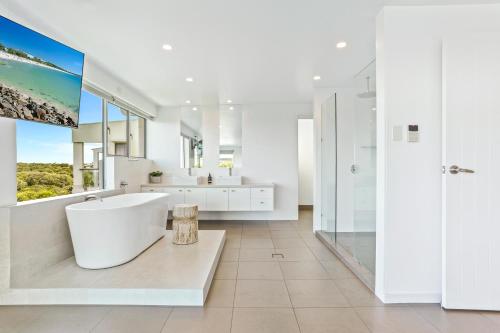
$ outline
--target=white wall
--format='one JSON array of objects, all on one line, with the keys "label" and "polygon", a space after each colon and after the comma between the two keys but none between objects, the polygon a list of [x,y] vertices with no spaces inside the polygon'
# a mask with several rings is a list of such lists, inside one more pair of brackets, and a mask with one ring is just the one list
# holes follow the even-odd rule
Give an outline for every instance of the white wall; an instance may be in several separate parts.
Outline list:
[{"label": "white wall", "polygon": [[130,159],[127,157],[114,156],[116,157],[106,157],[105,174],[106,172],[105,180],[106,184],[105,188],[110,189],[120,189],[120,183],[125,182],[128,184],[125,189],[127,193],[131,193],[140,192],[142,184],[148,183],[148,175],[152,170],[152,160],[140,158],[136,159]]},{"label": "white wall", "polygon": [[[298,133],[297,120],[299,116],[312,116],[312,104],[257,104],[255,105],[242,105],[242,153],[243,165],[241,169],[233,170],[234,174],[242,175],[246,183],[275,183],[275,210],[271,212],[201,212],[200,219],[220,219],[233,220],[237,219],[254,220],[264,220],[268,219],[283,220],[296,220],[298,216]],[[154,161],[153,167],[172,174],[186,174],[185,170],[179,169],[180,163],[179,138],[180,132],[180,108],[162,108],[154,121],[148,123],[148,158]],[[205,153],[213,157],[208,157],[204,168],[199,170],[193,168],[193,173],[204,177],[210,172],[215,175],[227,170],[217,170],[218,158],[218,117],[210,116],[203,133]],[[209,149],[207,145],[214,145]]]},{"label": "white wall", "polygon": [[[439,302],[441,297],[441,107],[442,40],[446,36],[459,36],[464,33],[500,30],[500,5],[472,5],[466,6],[386,7],[377,19],[377,76],[378,98],[377,105],[378,123],[377,238],[377,274],[376,294],[387,302]],[[407,124],[419,124],[421,133],[420,143],[395,142],[391,140],[392,126]]]},{"label": "white wall", "polygon": [[314,123],[313,119],[298,119],[298,147],[299,169],[299,205],[313,205],[314,193],[313,185],[314,165]]}]

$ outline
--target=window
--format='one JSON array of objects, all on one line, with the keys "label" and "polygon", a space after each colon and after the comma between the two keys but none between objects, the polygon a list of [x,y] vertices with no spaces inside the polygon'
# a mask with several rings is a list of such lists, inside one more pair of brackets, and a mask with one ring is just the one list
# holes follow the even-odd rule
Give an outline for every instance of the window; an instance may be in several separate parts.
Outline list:
[{"label": "window", "polygon": [[129,136],[130,152],[130,156],[134,158],[145,158],[145,140],[146,120],[142,117],[136,115],[130,112],[129,119]]},{"label": "window", "polygon": [[111,103],[107,103],[107,141],[108,155],[115,156],[128,156],[128,143],[127,139],[128,127],[128,111],[124,110],[117,106]]},{"label": "window", "polygon": [[[107,99],[82,89],[79,119],[79,127],[75,129],[41,123],[22,121],[17,121],[17,201],[23,201],[95,190],[104,188],[104,170],[105,166],[104,151],[106,141],[109,155],[139,158],[145,158],[146,119],[107,101]],[[106,104],[107,108],[107,128],[105,132],[103,124]]]},{"label": "window", "polygon": [[[64,195],[102,187],[102,154],[98,155],[102,150],[102,102],[101,98],[82,90],[80,114],[80,128],[73,130],[69,128],[39,123],[23,121],[17,121],[17,200],[22,201]],[[98,154],[95,160],[93,153]]]}]

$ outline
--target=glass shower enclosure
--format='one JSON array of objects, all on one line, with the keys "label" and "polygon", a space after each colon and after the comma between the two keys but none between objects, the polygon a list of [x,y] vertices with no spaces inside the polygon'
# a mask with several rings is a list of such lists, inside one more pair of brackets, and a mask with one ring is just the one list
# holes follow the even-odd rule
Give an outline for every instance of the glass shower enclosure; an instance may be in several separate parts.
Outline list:
[{"label": "glass shower enclosure", "polygon": [[376,186],[376,107],[375,62],[372,62],[350,81],[348,87],[340,90],[321,104],[321,177],[322,181],[321,202],[321,237],[330,243],[332,248],[369,287],[374,288],[375,264],[375,242],[376,230],[375,226]]}]

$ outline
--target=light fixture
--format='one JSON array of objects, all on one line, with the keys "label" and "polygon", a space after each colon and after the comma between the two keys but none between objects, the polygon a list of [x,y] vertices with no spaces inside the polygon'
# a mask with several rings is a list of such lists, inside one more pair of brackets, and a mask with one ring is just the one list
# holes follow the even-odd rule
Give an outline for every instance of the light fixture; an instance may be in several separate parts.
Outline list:
[{"label": "light fixture", "polygon": [[187,82],[194,82],[194,79],[192,77],[188,77],[184,80]]},{"label": "light fixture", "polygon": [[229,104],[233,103],[232,102],[232,100],[228,99],[227,102]]},{"label": "light fixture", "polygon": [[235,107],[231,106],[230,105],[229,110],[233,111],[235,109],[233,108]]},{"label": "light fixture", "polygon": [[318,75],[314,75],[316,76],[313,76],[313,80],[316,81],[322,80],[320,79],[322,78]]},{"label": "light fixture", "polygon": [[339,49],[345,48],[347,46],[347,42],[343,41],[341,41],[337,43],[336,46]]},{"label": "light fixture", "polygon": [[193,107],[192,109],[193,111],[197,111],[199,109],[197,107]]},{"label": "light fixture", "polygon": [[168,44],[163,44],[162,47],[163,50],[168,51],[172,51],[173,49],[172,45]]},{"label": "light fixture", "polygon": [[191,104],[191,101],[190,100],[186,100],[185,103],[187,104]]}]

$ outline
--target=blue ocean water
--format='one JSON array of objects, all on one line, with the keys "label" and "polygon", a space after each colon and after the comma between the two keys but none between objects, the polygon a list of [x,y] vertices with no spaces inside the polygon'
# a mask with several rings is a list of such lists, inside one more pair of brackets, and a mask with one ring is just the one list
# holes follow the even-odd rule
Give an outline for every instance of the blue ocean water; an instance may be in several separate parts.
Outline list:
[{"label": "blue ocean water", "polygon": [[50,106],[61,107],[69,111],[79,113],[79,106],[81,87],[81,77],[79,76],[37,65],[12,60],[0,59],[0,82],[12,88],[15,88],[29,96],[46,101]]}]

